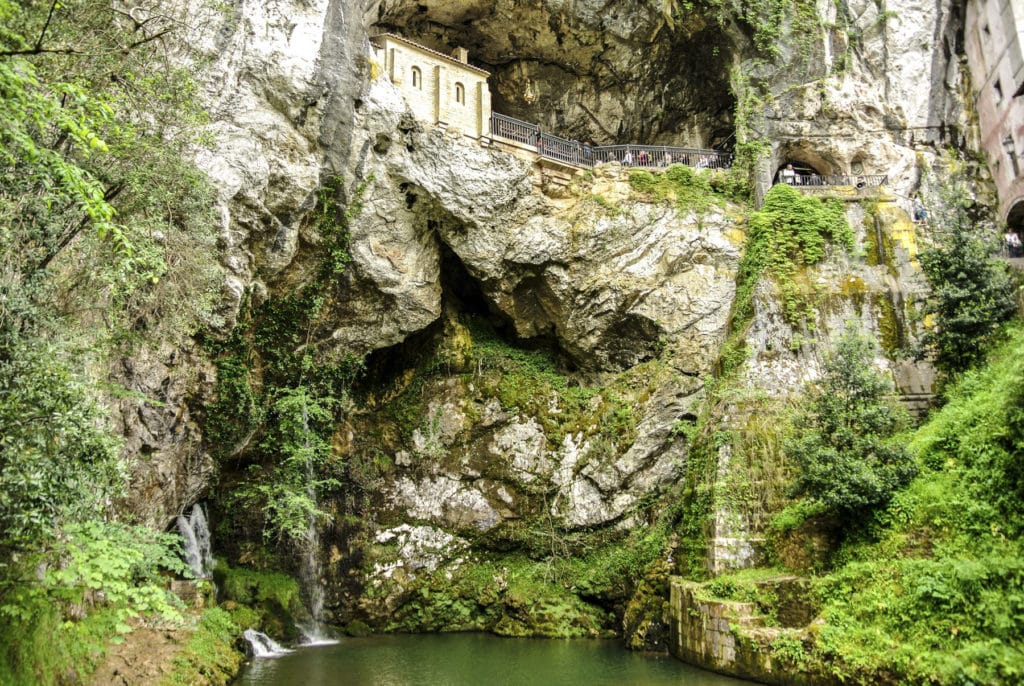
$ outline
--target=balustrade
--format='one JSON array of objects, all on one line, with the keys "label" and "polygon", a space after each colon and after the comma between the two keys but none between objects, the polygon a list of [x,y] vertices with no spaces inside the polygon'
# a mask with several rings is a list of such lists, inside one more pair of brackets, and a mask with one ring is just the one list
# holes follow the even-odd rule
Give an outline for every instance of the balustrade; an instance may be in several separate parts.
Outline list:
[{"label": "balustrade", "polygon": [[786,178],[779,174],[776,179],[776,183],[788,183],[796,187],[811,190],[818,188],[825,188],[841,186],[853,187],[858,189],[879,187],[887,184],[887,175],[881,174],[837,175],[801,174]]},{"label": "balustrade", "polygon": [[727,169],[731,167],[733,159],[731,154],[718,151],[668,146],[635,145],[589,146],[578,141],[565,139],[542,131],[537,125],[492,112],[490,130],[493,136],[537,147],[537,151],[542,157],[581,167],[588,167],[605,162],[618,162],[626,166],[642,168],[665,168],[672,164],[681,164],[697,168]]}]

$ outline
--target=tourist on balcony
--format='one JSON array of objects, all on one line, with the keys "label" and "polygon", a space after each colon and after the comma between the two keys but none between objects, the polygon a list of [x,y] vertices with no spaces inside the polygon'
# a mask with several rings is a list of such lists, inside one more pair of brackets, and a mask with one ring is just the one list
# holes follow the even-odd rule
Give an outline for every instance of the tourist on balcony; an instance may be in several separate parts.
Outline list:
[{"label": "tourist on balcony", "polygon": [[1013,258],[1021,257],[1024,252],[1024,243],[1022,243],[1020,236],[1015,232],[1011,230],[1008,230],[1004,237],[1007,249],[1008,257]]},{"label": "tourist on balcony", "polygon": [[784,183],[791,185],[795,185],[797,181],[795,176],[797,176],[792,164],[787,164],[781,173],[781,178]]},{"label": "tourist on balcony", "polygon": [[649,158],[647,152],[643,150],[638,152],[637,160],[639,166],[648,166]]},{"label": "tourist on balcony", "polygon": [[633,156],[631,151],[627,148],[624,156],[622,162],[624,166],[632,166],[633,162]]}]

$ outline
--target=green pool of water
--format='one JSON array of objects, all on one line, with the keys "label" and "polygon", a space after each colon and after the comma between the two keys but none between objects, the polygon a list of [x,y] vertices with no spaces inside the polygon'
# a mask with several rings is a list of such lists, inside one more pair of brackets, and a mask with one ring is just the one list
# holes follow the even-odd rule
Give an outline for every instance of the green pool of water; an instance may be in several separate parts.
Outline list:
[{"label": "green pool of water", "polygon": [[663,686],[737,686],[750,683],[697,669],[668,656],[639,654],[627,651],[616,641],[506,639],[484,634],[441,634],[437,635],[397,635],[342,639],[337,645],[301,648],[281,657],[257,659],[247,666],[236,683],[246,686],[457,686],[470,685],[493,686]]}]

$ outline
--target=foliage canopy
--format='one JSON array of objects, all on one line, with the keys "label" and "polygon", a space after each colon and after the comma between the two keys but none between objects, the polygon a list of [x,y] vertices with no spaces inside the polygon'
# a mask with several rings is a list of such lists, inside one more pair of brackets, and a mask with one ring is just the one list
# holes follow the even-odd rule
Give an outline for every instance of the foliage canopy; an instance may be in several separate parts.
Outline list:
[{"label": "foliage canopy", "polygon": [[919,253],[921,267],[933,288],[922,312],[935,317],[935,328],[922,335],[922,346],[934,355],[936,365],[947,374],[959,373],[981,361],[999,333],[1001,324],[1012,317],[1016,311],[1013,284],[1006,265],[996,258],[997,248],[991,223],[976,216],[976,208],[962,187],[954,187],[947,190],[941,204],[933,212],[933,229],[937,244]]},{"label": "foliage canopy", "polygon": [[[0,0],[0,427],[0,612],[18,635],[0,632],[0,643],[10,647],[0,660],[0,682],[47,683],[73,665],[83,675],[106,639],[129,631],[128,619],[143,614],[177,618],[177,607],[164,587],[164,574],[183,572],[176,538],[113,522],[116,501],[124,495],[126,468],[119,455],[121,447],[100,405],[103,397],[120,391],[104,377],[111,360],[157,342],[191,334],[207,316],[220,279],[213,243],[212,191],[202,174],[189,163],[204,117],[194,98],[197,89],[188,68],[175,65],[183,46],[168,39],[183,25],[169,4],[156,0],[125,5],[97,0]],[[183,292],[199,307],[181,307]],[[157,402],[142,400],[120,390],[131,402]]]},{"label": "foliage canopy", "polygon": [[874,342],[854,329],[848,329],[837,342],[834,349],[825,362],[822,378],[811,390],[809,407],[796,425],[803,427],[799,435],[787,442],[786,449],[799,469],[792,494],[808,496],[821,504],[826,512],[845,515],[861,513],[886,504],[896,491],[908,484],[917,472],[916,464],[905,448],[892,442],[890,438],[906,424],[905,413],[891,402],[892,385],[873,365]]}]

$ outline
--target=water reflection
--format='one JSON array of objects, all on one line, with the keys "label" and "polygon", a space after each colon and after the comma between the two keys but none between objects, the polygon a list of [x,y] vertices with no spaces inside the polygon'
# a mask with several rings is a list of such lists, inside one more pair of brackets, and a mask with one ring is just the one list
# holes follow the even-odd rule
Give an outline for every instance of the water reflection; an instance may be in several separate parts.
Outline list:
[{"label": "water reflection", "polygon": [[684,664],[668,656],[643,655],[624,650],[618,642],[529,639],[504,639],[484,634],[444,634],[440,635],[410,635],[344,639],[338,645],[303,648],[276,658],[255,660],[243,673],[237,683],[247,686],[321,685],[370,686],[457,686],[483,684],[490,686],[521,686],[535,684],[550,686],[607,686],[627,684],[635,686],[735,686],[747,682],[703,671]]}]

